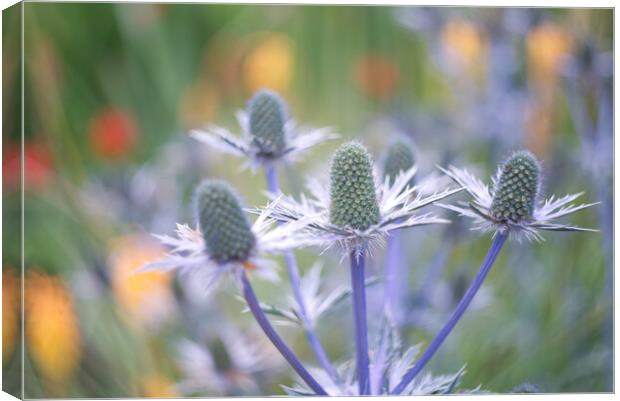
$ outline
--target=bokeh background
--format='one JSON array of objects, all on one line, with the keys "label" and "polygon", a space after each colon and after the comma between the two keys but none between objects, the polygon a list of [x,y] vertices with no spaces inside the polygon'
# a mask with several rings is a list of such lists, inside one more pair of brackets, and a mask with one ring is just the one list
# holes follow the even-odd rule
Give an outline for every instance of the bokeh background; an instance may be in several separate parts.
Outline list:
[{"label": "bokeh background", "polygon": [[[207,297],[201,285],[167,273],[132,274],[139,266],[164,252],[148,233],[172,233],[175,222],[191,222],[191,189],[204,177],[221,177],[236,185],[250,207],[265,204],[263,175],[239,170],[240,161],[211,151],[188,137],[188,129],[212,122],[237,130],[234,114],[257,89],[266,87],[280,92],[298,121],[334,128],[344,139],[360,138],[379,160],[383,147],[398,133],[414,140],[422,175],[433,173],[435,164],[468,166],[486,178],[494,172],[496,164],[516,149],[528,147],[543,161],[545,194],[585,191],[584,201],[602,201],[601,205],[571,217],[571,222],[601,230],[595,234],[547,234],[545,243],[510,243],[476,302],[429,367],[435,373],[451,373],[467,365],[461,386],[505,393],[526,382],[545,392],[603,392],[612,391],[612,56],[613,11],[602,9],[457,8],[233,5],[25,3],[24,234],[25,316],[20,317],[20,110],[19,9],[4,11],[3,74],[3,368],[4,390],[19,392],[21,360],[19,325],[24,318],[25,397],[125,397],[284,394],[280,384],[291,384],[295,378],[243,309],[233,286]],[[448,228],[424,228],[407,234],[407,297],[400,327],[405,343],[429,342],[455,305],[480,264],[490,240],[457,220]],[[351,307],[346,301],[320,324],[319,333],[332,359],[340,362],[352,357]],[[300,193],[306,175],[323,173],[338,140],[312,150],[304,162],[281,171],[285,192]],[[321,258],[326,288],[349,284],[346,268],[335,254],[299,251],[302,271]],[[289,288],[285,279],[280,284],[255,283],[262,300],[278,303]],[[304,360],[314,363],[300,330],[279,328]],[[380,284],[369,293],[370,308],[381,299]],[[372,260],[371,273],[381,273],[382,254]]]}]

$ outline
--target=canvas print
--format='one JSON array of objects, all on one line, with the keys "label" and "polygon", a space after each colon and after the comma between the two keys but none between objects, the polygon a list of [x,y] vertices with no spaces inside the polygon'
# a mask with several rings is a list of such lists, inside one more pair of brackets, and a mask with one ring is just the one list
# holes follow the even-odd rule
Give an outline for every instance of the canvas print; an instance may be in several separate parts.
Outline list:
[{"label": "canvas print", "polygon": [[2,340],[3,390],[20,398],[126,398],[289,396],[377,396],[536,393],[609,393],[613,391],[613,9],[542,8],[136,3],[25,2],[3,10],[3,181]]}]

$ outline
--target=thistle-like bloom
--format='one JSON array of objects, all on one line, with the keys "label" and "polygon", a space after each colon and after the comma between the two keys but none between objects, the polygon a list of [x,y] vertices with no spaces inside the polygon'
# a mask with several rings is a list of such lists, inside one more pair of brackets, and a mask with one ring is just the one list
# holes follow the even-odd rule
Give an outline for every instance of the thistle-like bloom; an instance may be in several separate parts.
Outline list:
[{"label": "thistle-like bloom", "polygon": [[293,161],[298,160],[301,154],[313,146],[328,140],[339,137],[329,128],[316,128],[298,126],[295,120],[289,118],[286,105],[282,99],[276,93],[266,90],[259,90],[248,103],[246,110],[237,111],[237,118],[241,131],[241,137],[235,135],[226,129],[215,125],[208,126],[206,130],[194,130],[191,134],[194,138],[218,150],[246,159],[243,167],[250,167],[254,170],[262,165],[282,161]]},{"label": "thistle-like bloom", "polygon": [[329,190],[315,180],[308,185],[313,198],[302,196],[300,201],[281,195],[269,207],[270,217],[283,222],[293,222],[307,219],[308,224],[303,226],[303,231],[328,248],[335,243],[342,245],[347,256],[352,250],[361,255],[364,249],[372,250],[378,245],[382,245],[391,231],[414,226],[449,222],[430,213],[418,214],[418,209],[450,196],[462,189],[447,189],[436,191],[429,195],[423,195],[416,186],[408,186],[418,169],[414,166],[399,174],[391,184],[387,176],[381,183],[374,180],[372,157],[363,146],[355,141],[341,146],[333,157],[331,168],[331,182]]},{"label": "thistle-like bloom", "polygon": [[303,238],[298,235],[292,236],[292,232],[297,232],[304,222],[293,225],[277,225],[269,219],[267,210],[260,214],[252,226],[247,219],[235,190],[226,183],[218,180],[206,180],[196,190],[194,200],[195,210],[199,226],[194,229],[185,224],[178,224],[175,237],[164,235],[154,235],[171,250],[163,259],[147,264],[142,270],[160,269],[164,270],[183,269],[198,269],[208,290],[226,272],[232,272],[238,277],[241,272],[246,269],[267,280],[278,281],[276,272],[277,264],[264,256],[271,254],[279,254],[287,250],[304,245]]},{"label": "thistle-like bloom", "polygon": [[528,151],[518,151],[499,166],[490,188],[466,170],[460,170],[453,166],[441,170],[467,191],[474,198],[469,202],[462,202],[458,205],[439,205],[473,219],[475,223],[474,229],[504,233],[508,233],[518,239],[524,237],[529,240],[543,240],[539,230],[556,231],[598,231],[555,222],[559,218],[597,204],[591,203],[576,205],[572,203],[584,193],[571,194],[557,199],[553,196],[543,201],[540,200],[540,179],[541,169],[540,164],[533,154]]},{"label": "thistle-like bloom", "polygon": [[[383,176],[389,179],[391,184],[393,184],[397,176],[403,172],[407,171],[414,166],[415,160],[412,143],[405,138],[397,138],[387,149],[383,158]],[[413,179],[409,184],[413,187],[414,183]]]}]

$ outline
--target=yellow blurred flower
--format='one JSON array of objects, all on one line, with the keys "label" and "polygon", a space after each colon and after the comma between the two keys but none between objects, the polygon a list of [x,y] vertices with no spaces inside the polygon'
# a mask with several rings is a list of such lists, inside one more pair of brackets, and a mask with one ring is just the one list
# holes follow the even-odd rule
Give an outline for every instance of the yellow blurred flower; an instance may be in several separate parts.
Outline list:
[{"label": "yellow blurred flower", "polygon": [[140,385],[142,396],[148,398],[166,398],[179,397],[179,394],[175,391],[174,384],[167,376],[155,373],[142,378]]},{"label": "yellow blurred flower", "polygon": [[203,125],[207,122],[213,120],[218,108],[218,96],[216,88],[210,82],[205,79],[201,79],[196,82],[191,84],[185,91],[182,96],[179,106],[178,113],[178,117],[181,123],[186,129],[195,128]]},{"label": "yellow blurred flower", "polygon": [[262,88],[268,88],[280,92],[285,92],[288,88],[292,80],[294,68],[294,58],[293,43],[286,35],[278,33],[270,33],[261,38],[247,56],[243,66],[243,77],[246,88],[250,93]]},{"label": "yellow blurred flower", "polygon": [[32,272],[27,275],[24,295],[25,303],[25,315],[26,349],[43,377],[56,384],[66,382],[72,376],[79,361],[81,352],[81,339],[78,327],[78,321],[74,311],[72,296],[61,279],[41,273]]},{"label": "yellow blurred flower", "polygon": [[480,30],[478,26],[470,22],[458,19],[454,19],[446,23],[443,27],[440,36],[440,40],[443,51],[451,63],[456,67],[463,70],[469,76],[475,78],[481,78],[485,70],[487,62],[488,46],[488,42],[486,34]]},{"label": "yellow blurred flower", "polygon": [[3,363],[9,360],[19,336],[20,295],[20,280],[15,269],[4,266],[2,276],[2,341]]},{"label": "yellow blurred flower", "polygon": [[573,46],[573,40],[569,33],[561,27],[550,22],[546,22],[534,28],[528,32],[526,40],[527,55],[528,75],[532,83],[537,86],[548,87],[555,82],[558,70],[562,65]]},{"label": "yellow blurred flower", "polygon": [[168,273],[156,271],[142,273],[136,271],[147,263],[161,258],[165,250],[150,238],[137,235],[129,235],[113,240],[109,262],[111,269],[113,291],[121,307],[127,312],[131,322],[149,325],[157,324],[163,321],[172,311],[173,300],[170,285],[172,276]]}]

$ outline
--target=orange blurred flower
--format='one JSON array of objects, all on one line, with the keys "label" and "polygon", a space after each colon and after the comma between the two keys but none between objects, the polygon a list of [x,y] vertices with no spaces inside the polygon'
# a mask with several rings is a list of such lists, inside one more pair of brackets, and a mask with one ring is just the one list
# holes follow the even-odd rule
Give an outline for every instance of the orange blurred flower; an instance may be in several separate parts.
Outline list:
[{"label": "orange blurred flower", "polygon": [[563,64],[571,50],[573,45],[573,40],[569,33],[561,27],[550,22],[546,22],[534,28],[528,32],[526,40],[527,56],[528,74],[529,78],[534,85],[546,88],[554,83],[559,69]]},{"label": "orange blurred flower", "polygon": [[363,56],[356,60],[354,64],[354,74],[355,80],[360,90],[370,97],[377,99],[385,99],[391,96],[394,92],[400,77],[400,72],[398,66],[390,59],[384,55],[371,53]]},{"label": "orange blurred flower", "polygon": [[465,20],[454,19],[446,23],[443,27],[441,33],[441,43],[442,49],[450,62],[459,69],[463,69],[468,76],[479,78],[482,76],[485,71],[487,61],[488,45],[487,36],[481,31],[477,25]]},{"label": "orange blurred flower", "polygon": [[188,129],[203,125],[205,122],[213,120],[218,108],[218,96],[216,88],[207,80],[201,79],[188,87],[182,96],[179,106],[178,113],[179,119],[182,125]]},{"label": "orange blurred flower", "polygon": [[293,77],[294,69],[294,57],[293,44],[289,37],[283,34],[277,33],[270,33],[263,36],[246,57],[243,67],[243,78],[247,90],[252,93],[261,88],[268,88],[280,92],[284,92],[288,89]]},{"label": "orange blurred flower", "polygon": [[147,263],[161,258],[165,250],[149,238],[138,235],[129,235],[117,239],[113,241],[109,263],[112,270],[112,284],[114,293],[121,306],[128,314],[132,322],[150,325],[159,323],[171,313],[173,301],[170,285],[172,276],[168,273],[159,271],[137,272],[137,270]]},{"label": "orange blurred flower", "polygon": [[[24,145],[24,180],[25,188],[31,190],[40,190],[47,186],[51,180],[52,176],[52,152],[45,144],[39,141],[27,141]],[[16,143],[4,145],[3,152],[3,187],[7,190],[12,191],[19,190],[21,178],[21,156],[20,145]]]},{"label": "orange blurred flower", "polygon": [[3,267],[2,280],[2,343],[3,363],[7,362],[10,358],[16,343],[19,337],[19,329],[21,293],[20,280],[15,269],[8,267]]},{"label": "orange blurred flower", "polygon": [[95,154],[102,159],[115,160],[123,159],[132,152],[136,145],[138,140],[139,128],[132,114],[125,110],[119,108],[111,107],[102,111],[91,120],[89,128],[89,135],[91,147]]},{"label": "orange blurred flower", "polygon": [[547,158],[552,144],[553,137],[552,124],[553,110],[551,105],[544,102],[534,102],[528,106],[526,112],[525,135],[525,146],[533,152],[540,158]]},{"label": "orange blurred flower", "polygon": [[64,383],[72,376],[79,361],[81,352],[81,339],[78,327],[78,321],[74,311],[72,296],[60,278],[40,273],[31,272],[27,275],[25,290],[25,314],[26,348],[43,377],[54,383]]},{"label": "orange blurred flower", "polygon": [[167,376],[155,373],[148,375],[141,380],[140,387],[142,392],[142,396],[148,398],[166,398],[179,397],[179,394],[175,391],[174,384]]}]

